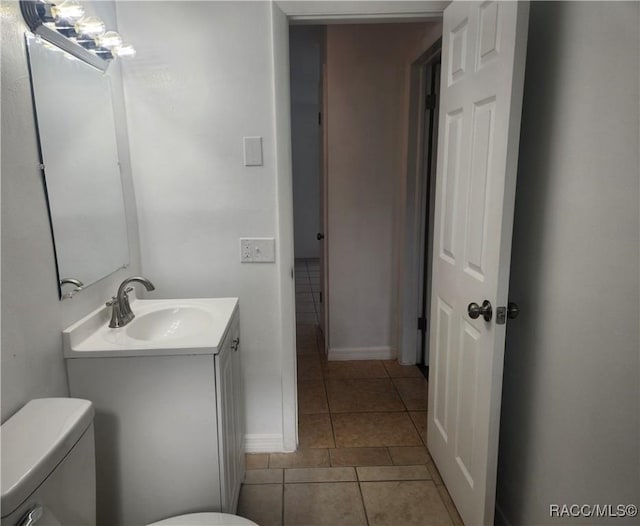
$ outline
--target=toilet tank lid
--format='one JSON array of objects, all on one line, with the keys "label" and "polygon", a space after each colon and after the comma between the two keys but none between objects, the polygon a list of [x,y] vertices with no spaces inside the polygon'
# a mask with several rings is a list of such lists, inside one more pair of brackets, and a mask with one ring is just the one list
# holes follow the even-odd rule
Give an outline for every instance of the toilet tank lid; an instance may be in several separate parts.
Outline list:
[{"label": "toilet tank lid", "polygon": [[0,505],[3,517],[13,512],[49,475],[72,448],[92,422],[94,415],[93,405],[90,401],[70,398],[47,398],[32,400],[0,426],[1,456],[1,484],[2,492]]}]

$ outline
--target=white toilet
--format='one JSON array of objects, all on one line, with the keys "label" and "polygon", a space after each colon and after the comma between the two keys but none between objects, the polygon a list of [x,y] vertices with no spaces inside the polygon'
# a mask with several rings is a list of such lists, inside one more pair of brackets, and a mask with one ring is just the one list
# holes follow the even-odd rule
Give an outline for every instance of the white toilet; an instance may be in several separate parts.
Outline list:
[{"label": "white toilet", "polygon": [[[91,401],[68,398],[33,399],[1,426],[1,483],[2,491],[0,507],[2,515],[0,526],[93,526],[96,522],[95,460],[93,421],[94,411]],[[258,526],[253,522],[237,516],[213,512],[182,515],[155,522],[151,526]]]}]

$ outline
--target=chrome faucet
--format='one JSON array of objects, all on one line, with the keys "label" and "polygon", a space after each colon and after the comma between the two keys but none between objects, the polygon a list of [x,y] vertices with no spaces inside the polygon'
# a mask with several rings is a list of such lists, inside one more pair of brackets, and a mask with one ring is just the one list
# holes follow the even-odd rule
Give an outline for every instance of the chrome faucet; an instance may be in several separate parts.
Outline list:
[{"label": "chrome faucet", "polygon": [[129,292],[133,291],[133,287],[128,287],[129,284],[134,282],[141,283],[145,287],[147,291],[151,291],[155,290],[155,286],[147,279],[143,277],[131,277],[124,280],[119,287],[116,296],[114,296],[106,304],[107,307],[112,307],[112,314],[109,326],[111,328],[123,327],[133,320],[135,316],[131,310],[128,295]]},{"label": "chrome faucet", "polygon": [[85,285],[84,284],[83,282],[77,279],[69,278],[64,278],[60,280],[60,285],[71,284],[77,287],[77,288],[81,288]]},{"label": "chrome faucet", "polygon": [[77,293],[83,290],[84,284],[83,282],[77,279],[71,278],[64,278],[59,280],[60,288],[61,288],[65,285],[69,284],[74,285],[74,289],[63,294],[61,299],[71,299]]}]

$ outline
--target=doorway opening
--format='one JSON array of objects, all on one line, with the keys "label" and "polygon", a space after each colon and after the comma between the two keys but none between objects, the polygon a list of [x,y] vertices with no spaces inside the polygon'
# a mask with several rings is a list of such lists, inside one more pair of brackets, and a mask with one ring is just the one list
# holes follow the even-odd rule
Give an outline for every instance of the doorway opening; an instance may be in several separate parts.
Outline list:
[{"label": "doorway opening", "polygon": [[298,325],[316,325],[324,343],[326,330],[326,297],[324,284],[327,273],[324,245],[325,229],[324,192],[324,159],[323,92],[323,73],[325,38],[325,27],[317,25],[290,26],[289,38],[290,48],[290,77],[293,185],[295,282],[296,298],[296,319]]},{"label": "doorway opening", "polygon": [[[399,276],[401,270],[409,154],[414,155],[413,179],[421,179],[416,213],[420,215],[412,238],[415,268],[422,266],[430,221],[428,180],[436,159],[431,147],[436,143],[437,114],[424,107],[425,96],[434,92],[437,81],[435,42],[442,36],[438,22],[409,22],[290,27],[290,76],[294,214],[298,412],[298,452],[304,463],[316,458],[330,466],[414,466],[422,485],[440,479],[426,449],[427,381],[417,366],[420,272],[416,272],[412,285],[415,296],[411,316],[415,343],[411,360],[399,362],[398,326],[403,322],[397,307],[400,299]],[[419,108],[410,103],[415,62],[422,92]],[[445,510],[446,489],[439,485],[443,501],[436,495],[434,507],[425,506],[424,514]],[[410,112],[423,111],[418,138],[410,129]],[[451,520],[458,516],[452,507]]]},{"label": "doorway opening", "polygon": [[416,363],[428,378],[431,281],[431,267],[433,243],[433,215],[435,207],[435,186],[437,155],[439,92],[442,39],[438,39],[411,64],[410,95],[405,201],[403,263],[401,269],[400,295],[401,323],[398,345],[398,357],[400,362],[406,364]]},{"label": "doorway opening", "polygon": [[431,264],[433,252],[433,217],[435,206],[435,190],[437,155],[439,95],[441,63],[441,41],[439,41],[425,54],[429,57],[423,67],[423,78],[424,110],[422,114],[423,143],[422,148],[422,173],[423,185],[421,213],[421,234],[419,238],[422,242],[421,262],[419,315],[418,319],[419,343],[418,365],[428,379],[429,353],[430,315],[431,293]]}]

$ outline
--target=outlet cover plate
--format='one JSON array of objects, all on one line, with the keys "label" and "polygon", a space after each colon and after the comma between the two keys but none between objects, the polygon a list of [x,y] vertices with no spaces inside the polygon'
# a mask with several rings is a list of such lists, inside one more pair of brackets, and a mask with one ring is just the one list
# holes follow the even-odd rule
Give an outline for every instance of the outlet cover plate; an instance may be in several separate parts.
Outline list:
[{"label": "outlet cover plate", "polygon": [[240,238],[241,260],[242,263],[275,263],[275,238]]}]

